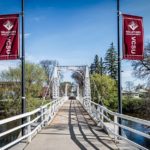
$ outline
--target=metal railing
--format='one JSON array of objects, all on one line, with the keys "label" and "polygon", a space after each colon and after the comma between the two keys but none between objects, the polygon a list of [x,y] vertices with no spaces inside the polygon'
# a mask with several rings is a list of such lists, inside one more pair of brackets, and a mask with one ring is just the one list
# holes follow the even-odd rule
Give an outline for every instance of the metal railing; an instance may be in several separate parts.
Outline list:
[{"label": "metal railing", "polygon": [[[130,132],[144,137],[145,138],[150,139],[150,135],[149,134],[139,130],[135,129],[123,124],[119,124],[118,119],[121,118],[122,120],[131,121],[135,123],[137,123],[144,126],[148,128],[150,128],[150,121],[145,120],[133,117],[126,115],[121,114],[114,112],[111,111],[105,107],[98,104],[92,101],[90,101],[90,110],[89,107],[84,107],[92,118],[96,121],[98,125],[102,126],[103,128],[107,130],[108,133],[114,137],[115,141],[117,141],[119,139],[125,140],[126,141],[132,145],[140,149],[144,150],[148,150],[149,149],[145,147],[132,141],[125,136],[125,134],[119,135],[118,133],[118,129],[121,128],[123,132],[125,130]],[[84,104],[82,100],[82,102],[80,101],[81,104]]]},{"label": "metal railing", "polygon": [[23,140],[25,140],[25,142],[31,142],[32,138],[41,130],[41,128],[47,125],[51,122],[59,108],[63,103],[65,100],[65,98],[60,98],[62,99],[55,100],[41,107],[30,112],[29,112],[12,117],[6,119],[0,120],[0,126],[4,125],[8,123],[10,123],[14,121],[23,119],[24,117],[26,120],[26,122],[0,133],[0,138],[2,138],[7,135],[14,133],[14,132],[23,129],[21,128],[25,128],[25,135],[19,137],[13,141],[1,147],[0,146],[0,150],[4,150],[14,145]]}]

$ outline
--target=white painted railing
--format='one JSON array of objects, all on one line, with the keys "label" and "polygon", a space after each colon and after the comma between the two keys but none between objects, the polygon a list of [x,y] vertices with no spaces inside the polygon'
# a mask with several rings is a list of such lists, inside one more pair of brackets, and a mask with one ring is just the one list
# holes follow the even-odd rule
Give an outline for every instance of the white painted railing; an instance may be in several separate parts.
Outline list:
[{"label": "white painted railing", "polygon": [[[129,116],[125,115],[110,111],[110,110],[105,107],[98,104],[92,101],[90,101],[90,106],[91,106],[90,110],[88,106],[88,108],[84,107],[92,118],[96,121],[98,125],[102,126],[103,128],[107,130],[107,132],[111,135],[113,135],[115,140],[120,139],[122,139],[126,141],[132,145],[140,149],[144,150],[148,150],[148,149],[130,140],[124,135],[122,135],[122,136],[118,134],[118,128],[124,129],[128,131],[139,135],[144,137],[148,139],[150,139],[150,135],[141,131],[134,129],[123,124],[119,124],[118,121],[119,118],[123,120],[123,119],[128,121],[132,121],[132,122],[140,124],[146,126],[148,128],[150,128],[150,121],[145,120]],[[82,100],[82,103],[80,100],[81,104],[84,104]]]},{"label": "white painted railing", "polygon": [[14,145],[23,140],[25,140],[25,142],[31,142],[32,138],[41,130],[41,128],[47,125],[51,122],[59,108],[63,103],[65,100],[65,98],[60,98],[62,99],[55,100],[41,107],[30,112],[29,112],[19,115],[12,117],[6,119],[0,120],[0,126],[5,124],[10,123],[14,121],[23,119],[24,118],[26,120],[25,123],[22,124],[12,128],[8,130],[1,133],[0,134],[0,138],[2,138],[5,136],[10,134],[23,128],[25,129],[25,134],[24,136],[20,136],[15,140],[9,143],[2,147],[0,147],[0,150],[4,150]]}]

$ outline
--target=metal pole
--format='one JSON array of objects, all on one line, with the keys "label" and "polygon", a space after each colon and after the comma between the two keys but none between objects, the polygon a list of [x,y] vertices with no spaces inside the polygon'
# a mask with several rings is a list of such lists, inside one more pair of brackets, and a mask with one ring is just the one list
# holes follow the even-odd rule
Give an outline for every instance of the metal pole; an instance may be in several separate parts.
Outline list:
[{"label": "metal pole", "polygon": [[103,62],[102,57],[100,59],[101,69],[100,72],[102,77],[103,73]]},{"label": "metal pole", "polygon": [[[24,0],[22,0],[21,4],[22,6],[21,5],[22,9],[22,55],[21,60],[22,72],[22,76],[21,81],[22,79],[21,84],[22,82],[21,87],[22,85],[21,90],[21,94],[22,98],[21,96],[22,102],[22,114],[26,112],[26,104],[25,89],[25,53],[24,38]],[[25,129],[23,127],[22,131],[22,135],[26,134],[25,133]],[[25,120],[23,117],[22,121],[22,125],[25,121]]]},{"label": "metal pole", "polygon": [[[118,50],[118,111],[121,115],[122,113],[122,104],[121,89],[121,66],[120,51],[120,0],[117,0],[117,36]],[[121,129],[119,126],[119,135],[121,135]],[[122,121],[120,117],[119,119],[119,123],[120,125]]]}]

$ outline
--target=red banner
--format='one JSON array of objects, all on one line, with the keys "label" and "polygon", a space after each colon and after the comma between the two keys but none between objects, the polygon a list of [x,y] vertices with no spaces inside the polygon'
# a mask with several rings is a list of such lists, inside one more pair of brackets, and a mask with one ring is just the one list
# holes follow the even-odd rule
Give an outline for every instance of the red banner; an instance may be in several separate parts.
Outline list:
[{"label": "red banner", "polygon": [[0,60],[9,60],[18,59],[19,57],[19,16],[18,14],[15,14],[11,15],[0,15]]},{"label": "red banner", "polygon": [[136,60],[142,60],[144,57],[144,37],[143,22],[143,18],[138,16],[125,15],[124,13],[123,18],[123,59]]}]

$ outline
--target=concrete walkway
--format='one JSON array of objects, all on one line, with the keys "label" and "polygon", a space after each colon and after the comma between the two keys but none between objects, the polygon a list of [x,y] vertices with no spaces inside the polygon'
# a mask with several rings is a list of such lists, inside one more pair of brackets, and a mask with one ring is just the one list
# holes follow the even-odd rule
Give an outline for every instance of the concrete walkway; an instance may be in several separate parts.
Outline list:
[{"label": "concrete walkway", "polygon": [[78,101],[74,100],[68,100],[61,108],[51,124],[47,127],[42,130],[41,131],[32,141],[25,149],[26,150],[116,150],[118,149],[114,142],[112,140],[101,128],[96,126],[96,125],[91,119],[87,113],[82,107]]}]

